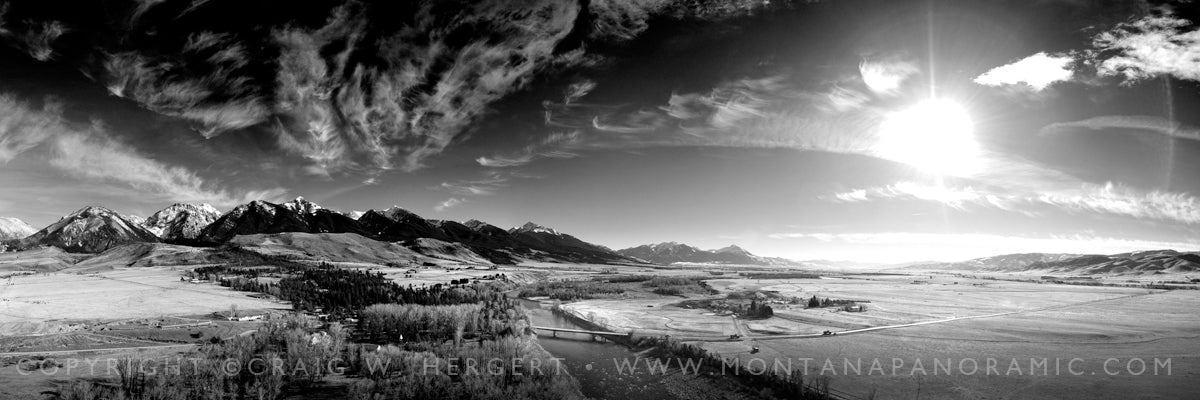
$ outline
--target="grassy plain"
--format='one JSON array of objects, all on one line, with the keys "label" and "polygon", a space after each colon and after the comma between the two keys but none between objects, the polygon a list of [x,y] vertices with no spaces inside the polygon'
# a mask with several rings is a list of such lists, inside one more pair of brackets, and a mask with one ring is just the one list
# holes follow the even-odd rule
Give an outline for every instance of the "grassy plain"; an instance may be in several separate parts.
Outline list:
[{"label": "grassy plain", "polygon": [[[1030,283],[931,275],[834,275],[820,279],[752,279],[718,278],[707,282],[723,294],[766,291],[788,296],[867,300],[868,312],[852,313],[833,308],[806,309],[801,305],[774,304],[775,318],[741,321],[702,310],[677,307],[671,299],[586,300],[564,304],[563,309],[616,331],[650,335],[669,334],[746,365],[800,373],[809,358],[806,374],[831,376],[831,387],[843,394],[865,398],[874,392],[878,398],[967,399],[1014,398],[1187,398],[1200,388],[1200,324],[1194,311],[1200,308],[1200,290],[1164,290]],[[951,366],[949,374],[934,371],[935,359]],[[825,329],[841,333],[834,336],[820,336]],[[882,370],[870,370],[874,360],[879,360]],[[995,371],[988,371],[988,359],[996,363]],[[738,340],[728,340],[728,334],[743,334]],[[828,359],[834,368],[821,371]],[[1009,369],[1016,359],[1019,369]]]}]

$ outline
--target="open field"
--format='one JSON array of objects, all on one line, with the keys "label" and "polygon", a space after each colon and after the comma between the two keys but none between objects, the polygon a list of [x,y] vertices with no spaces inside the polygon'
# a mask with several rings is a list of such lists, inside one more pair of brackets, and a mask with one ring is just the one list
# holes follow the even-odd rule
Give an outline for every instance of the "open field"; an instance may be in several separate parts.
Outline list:
[{"label": "open field", "polygon": [[[800,371],[808,357],[808,374],[830,376],[834,389],[864,398],[876,389],[878,398],[910,398],[920,392],[921,398],[1184,398],[1200,388],[1200,320],[1193,318],[1200,305],[1200,291],[1186,290],[1173,291],[982,280],[933,275],[858,275],[815,279],[715,279],[707,282],[723,294],[751,291],[771,291],[788,296],[867,300],[868,312],[852,313],[833,308],[806,309],[801,305],[773,304],[775,317],[762,320],[738,320],[702,310],[676,307],[671,299],[586,300],[564,304],[562,309],[616,331],[647,335],[671,335],[682,340],[691,340],[710,351],[755,366]],[[933,375],[934,358],[952,362],[951,374]],[[988,358],[998,363],[995,372],[987,376]],[[1031,369],[1030,361],[1048,360],[1048,372],[1035,363]],[[820,371],[827,358],[837,370]],[[870,372],[873,360],[879,359],[883,369]],[[1014,358],[1024,374],[1008,369]],[[820,336],[824,329],[842,333],[834,336]],[[924,370],[912,371],[919,358]],[[968,375],[974,362],[980,372]],[[893,359],[902,366],[892,373]],[[739,340],[728,340],[731,334],[743,335]],[[1147,363],[1147,372],[1140,372],[1141,362]],[[958,362],[968,359],[960,372]]]},{"label": "open field", "polygon": [[[808,373],[832,376],[834,387],[865,397],[872,388],[889,398],[914,396],[920,389],[922,398],[1186,398],[1195,393],[1200,365],[1200,325],[1189,317],[1200,303],[1194,292],[1176,291],[989,318],[957,321],[856,334],[810,339],[761,340],[750,343],[704,343],[706,349],[750,364],[791,360],[796,370],[803,369],[801,358],[811,358]],[[934,360],[950,360],[950,373],[933,374]],[[844,368],[847,361],[852,365],[862,360],[861,374]],[[884,371],[869,372],[872,361],[880,359]],[[990,358],[998,364],[995,371],[988,374],[987,363]],[[1048,360],[1046,367],[1031,366],[1031,360]],[[918,359],[922,361],[925,372],[912,372]],[[822,372],[825,360],[831,360],[833,369]],[[1008,369],[1015,358],[1021,372]],[[898,373],[892,374],[893,360],[899,360]],[[1169,363],[1169,369],[1161,364],[1155,372],[1155,360]],[[750,345],[760,347],[759,354],[750,354]],[[969,375],[976,363],[980,371]],[[1145,372],[1140,371],[1143,361],[1148,366]]]},{"label": "open field", "polygon": [[54,273],[15,277],[0,281],[0,335],[23,335],[56,333],[72,329],[69,324],[73,322],[86,321],[156,318],[171,315],[202,315],[229,310],[231,305],[236,305],[239,310],[262,310],[288,308],[285,303],[249,297],[249,293],[238,292],[212,284],[196,284],[180,281],[181,267],[148,267],[144,268],[123,268],[86,274]]}]

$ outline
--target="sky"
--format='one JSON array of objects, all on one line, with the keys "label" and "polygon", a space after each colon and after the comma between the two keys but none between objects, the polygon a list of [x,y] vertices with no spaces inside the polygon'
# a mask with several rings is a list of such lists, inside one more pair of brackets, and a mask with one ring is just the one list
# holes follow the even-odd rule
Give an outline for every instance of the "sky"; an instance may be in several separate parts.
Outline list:
[{"label": "sky", "polygon": [[300,196],[332,209],[347,211],[399,206],[430,219],[479,219],[505,228],[532,221],[614,249],[671,240],[709,249],[735,244],[757,254],[792,258],[889,262],[952,260],[1019,252],[1112,253],[1146,249],[1200,250],[1200,114],[1200,14],[1191,2],[1049,0],[1029,1],[678,1],[664,0],[367,2],[109,0],[92,2],[0,0],[0,216],[17,217],[38,228],[88,204],[144,217],[175,202],[209,203],[223,210],[257,199],[280,202]]}]

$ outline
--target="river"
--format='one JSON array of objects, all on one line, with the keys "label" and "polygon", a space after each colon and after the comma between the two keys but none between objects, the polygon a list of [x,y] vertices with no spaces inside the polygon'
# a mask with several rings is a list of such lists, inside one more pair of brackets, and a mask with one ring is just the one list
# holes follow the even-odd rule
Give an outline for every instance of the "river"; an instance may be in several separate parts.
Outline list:
[{"label": "river", "polygon": [[[648,374],[646,361],[641,359],[637,374],[621,373],[617,363],[627,360],[632,364],[640,357],[636,352],[622,345],[606,341],[593,341],[591,335],[560,332],[557,338],[548,333],[539,332],[539,344],[554,356],[562,359],[568,371],[580,382],[582,391],[585,396],[596,399],[633,400],[668,399],[680,399],[669,392],[660,382],[664,377],[660,374]],[[587,329],[552,311],[538,302],[521,299],[521,303],[526,309],[533,325],[540,326],[579,329]]]}]

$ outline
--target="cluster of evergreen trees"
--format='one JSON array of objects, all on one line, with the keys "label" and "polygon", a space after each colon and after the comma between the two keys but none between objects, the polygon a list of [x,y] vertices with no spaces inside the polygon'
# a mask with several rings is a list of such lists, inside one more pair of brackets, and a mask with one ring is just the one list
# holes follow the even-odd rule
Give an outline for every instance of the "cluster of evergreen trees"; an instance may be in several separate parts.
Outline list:
[{"label": "cluster of evergreen trees", "polygon": [[825,298],[819,298],[815,295],[808,300],[807,308],[816,308],[851,305],[858,303],[858,300],[849,300]]},{"label": "cluster of evergreen trees", "polygon": [[[401,286],[380,272],[338,268],[324,263],[315,267],[307,267],[297,271],[291,271],[276,283],[259,281],[256,270],[236,269],[220,269],[218,273],[236,275],[232,277],[221,277],[218,281],[221,285],[238,290],[266,293],[292,303],[294,309],[305,311],[321,310],[334,316],[347,316],[369,305],[385,303],[438,305],[476,303],[493,298],[497,292],[489,284],[462,286],[461,279],[457,285],[436,284],[428,287]],[[204,270],[201,274],[216,274],[218,270]],[[496,277],[500,279],[506,278],[501,274]]]},{"label": "cluster of evergreen trees", "polygon": [[752,300],[749,306],[743,316],[747,318],[769,318],[773,316],[773,309],[768,305],[764,303],[760,303],[756,300]]}]

